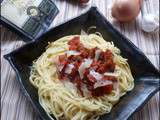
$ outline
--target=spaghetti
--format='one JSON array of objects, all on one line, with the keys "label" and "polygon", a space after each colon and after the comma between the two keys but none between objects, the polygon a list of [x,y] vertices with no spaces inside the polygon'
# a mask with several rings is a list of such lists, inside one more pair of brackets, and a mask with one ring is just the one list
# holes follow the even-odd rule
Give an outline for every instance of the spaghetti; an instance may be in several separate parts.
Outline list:
[{"label": "spaghetti", "polygon": [[98,36],[94,34],[88,35],[74,35],[63,37],[56,41],[49,44],[46,50],[38,59],[33,62],[33,66],[31,71],[30,82],[38,89],[39,101],[42,106],[46,111],[49,115],[52,114],[56,117],[57,120],[97,120],[100,115],[110,112],[114,104],[117,103],[121,96],[123,96],[128,91],[132,90],[134,86],[134,80],[131,73],[127,60],[120,56],[120,50],[111,42],[106,42],[103,38]]}]

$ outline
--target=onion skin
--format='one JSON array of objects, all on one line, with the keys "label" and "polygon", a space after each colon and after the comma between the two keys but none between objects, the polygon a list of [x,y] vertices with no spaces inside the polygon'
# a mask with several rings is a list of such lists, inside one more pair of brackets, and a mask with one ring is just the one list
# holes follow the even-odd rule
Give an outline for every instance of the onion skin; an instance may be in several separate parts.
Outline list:
[{"label": "onion skin", "polygon": [[88,0],[79,0],[79,1],[82,5],[84,3],[88,3],[90,1]]},{"label": "onion skin", "polygon": [[115,0],[112,8],[112,12],[111,13],[114,18],[121,22],[128,22],[130,21],[135,20],[135,19],[138,15],[139,14],[142,2],[142,0]]}]

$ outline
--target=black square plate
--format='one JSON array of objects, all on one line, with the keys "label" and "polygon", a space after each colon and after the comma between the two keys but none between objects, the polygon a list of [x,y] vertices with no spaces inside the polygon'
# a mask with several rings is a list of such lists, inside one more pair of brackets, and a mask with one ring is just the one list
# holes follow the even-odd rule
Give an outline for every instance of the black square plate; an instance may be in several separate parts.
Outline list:
[{"label": "black square plate", "polygon": [[88,11],[81,15],[57,26],[52,29],[45,34],[38,38],[36,41],[28,43],[20,48],[4,56],[10,63],[15,71],[19,81],[21,85],[22,90],[26,96],[27,96],[42,119],[47,120],[51,120],[39,103],[38,100],[37,90],[30,84],[29,80],[30,72],[30,68],[32,64],[32,61],[39,57],[45,50],[46,45],[47,46],[48,42],[52,42],[56,40],[61,37],[73,34],[80,34],[82,28],[85,32],[90,26],[96,26],[98,31],[101,33],[105,40],[113,41],[115,45],[121,50],[121,55],[126,58],[127,58],[131,68],[131,70],[135,80],[135,86],[133,90],[129,92],[123,97],[120,100],[113,108],[109,114],[106,114],[100,117],[100,120],[126,120],[143,106],[159,89],[160,72],[156,69],[142,52],[132,43],[125,37],[115,29],[112,26],[105,18],[97,9],[96,7],[91,7]]}]

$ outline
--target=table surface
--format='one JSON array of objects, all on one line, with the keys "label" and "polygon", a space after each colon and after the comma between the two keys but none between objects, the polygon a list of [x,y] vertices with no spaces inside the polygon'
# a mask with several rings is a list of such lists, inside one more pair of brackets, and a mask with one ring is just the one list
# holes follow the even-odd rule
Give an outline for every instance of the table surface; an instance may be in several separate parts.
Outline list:
[{"label": "table surface", "polygon": [[[38,116],[35,112],[30,103],[20,91],[20,87],[16,80],[15,73],[9,64],[3,57],[3,55],[8,53],[13,50],[25,44],[17,35],[6,28],[0,25],[1,29],[1,119],[4,120],[35,120],[39,119]],[[159,35],[158,33],[152,34],[144,33],[139,27],[139,25],[138,20],[134,21],[130,23],[122,24],[115,22],[111,16],[110,10],[111,6],[113,0],[91,0],[91,2],[86,6],[81,7],[77,4],[78,5],[74,5],[63,0],[54,0],[60,11],[60,12],[56,18],[51,26],[52,27],[59,23],[66,21],[66,20],[78,15],[86,10],[90,7],[93,6],[97,6],[99,9],[113,25],[115,27],[123,34],[129,38],[136,46],[140,48],[156,67],[158,68],[159,64]],[[152,98],[141,110],[134,114],[131,120],[158,120],[159,118],[159,93],[152,97]],[[160,14],[158,13],[159,9],[159,0],[144,0],[143,7],[143,13],[141,12],[138,17],[139,19],[145,13],[155,13]]]}]

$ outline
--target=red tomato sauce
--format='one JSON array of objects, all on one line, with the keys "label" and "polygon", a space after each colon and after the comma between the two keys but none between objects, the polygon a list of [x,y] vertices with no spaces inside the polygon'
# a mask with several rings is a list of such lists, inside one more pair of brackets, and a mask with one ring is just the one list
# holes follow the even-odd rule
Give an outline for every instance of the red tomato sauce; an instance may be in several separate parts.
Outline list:
[{"label": "red tomato sauce", "polygon": [[[96,50],[100,50],[100,49],[96,47],[91,49],[85,48],[83,44],[80,42],[80,38],[79,37],[75,37],[68,42],[69,48],[69,50],[76,51],[80,53],[79,55],[73,55],[67,56],[67,54],[61,55],[59,57],[59,62],[63,67],[61,71],[58,71],[58,75],[60,80],[68,80],[75,84],[77,88],[83,97],[83,93],[82,86],[84,84],[86,84],[88,91],[90,91],[92,96],[98,97],[106,94],[110,94],[113,89],[113,84],[111,84],[100,86],[96,88],[94,88],[95,83],[98,81],[94,76],[90,74],[90,70],[93,70],[99,74],[100,74],[103,76],[102,78],[104,82],[105,80],[114,82],[117,81],[117,78],[113,76],[110,76],[102,75],[106,72],[114,72],[115,68],[115,64],[113,60],[113,55],[111,51],[107,49],[106,51],[100,51],[98,59],[95,58],[96,52]],[[89,67],[84,69],[83,74],[83,78],[80,77],[79,69],[80,65],[84,62],[85,59],[92,59],[92,62]],[[69,64],[75,67],[69,69],[71,69],[71,71],[70,73],[66,73],[65,70],[68,69],[67,67]]]}]

